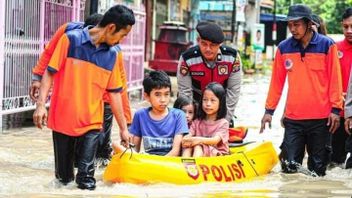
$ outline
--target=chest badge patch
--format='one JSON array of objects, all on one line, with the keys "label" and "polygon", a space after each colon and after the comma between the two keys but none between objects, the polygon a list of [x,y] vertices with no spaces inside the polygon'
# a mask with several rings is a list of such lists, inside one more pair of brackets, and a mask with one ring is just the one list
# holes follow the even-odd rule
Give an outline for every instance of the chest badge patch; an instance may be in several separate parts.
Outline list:
[{"label": "chest badge patch", "polygon": [[290,59],[286,59],[284,63],[286,69],[290,71],[292,70],[293,64],[292,60]]},{"label": "chest badge patch", "polygon": [[221,75],[227,75],[229,73],[228,70],[228,66],[226,65],[219,65],[218,68],[218,74]]},{"label": "chest badge patch", "polygon": [[342,51],[338,51],[338,57],[340,60],[343,56],[343,52]]},{"label": "chest badge patch", "polygon": [[184,76],[187,75],[188,71],[188,67],[184,65],[181,65],[180,70],[180,74]]}]

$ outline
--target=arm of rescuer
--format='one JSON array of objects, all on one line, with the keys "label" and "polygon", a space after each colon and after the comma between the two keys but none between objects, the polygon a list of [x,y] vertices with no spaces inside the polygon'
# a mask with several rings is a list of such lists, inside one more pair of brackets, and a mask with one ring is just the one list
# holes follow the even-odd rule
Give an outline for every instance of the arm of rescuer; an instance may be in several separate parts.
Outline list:
[{"label": "arm of rescuer", "polygon": [[339,60],[338,55],[337,45],[335,44],[334,44],[330,46],[326,59],[328,67],[329,83],[329,100],[331,104],[332,107],[331,112],[328,118],[328,121],[327,126],[330,126],[329,131],[329,132],[333,133],[336,131],[340,124],[340,118],[339,114],[342,108],[343,104],[343,97],[342,84],[341,69]]},{"label": "arm of rescuer", "polygon": [[226,120],[230,123],[233,118],[235,110],[235,108],[238,102],[240,94],[241,82],[241,78],[242,78],[241,74],[241,70],[242,64],[239,53],[238,51],[236,57],[234,64],[234,67],[236,67],[239,69],[234,68],[230,75],[227,83],[226,98],[227,111]]},{"label": "arm of rescuer", "polygon": [[350,75],[348,83],[347,93],[345,103],[344,110],[345,124],[344,122],[345,131],[350,135],[351,135],[352,127],[352,80],[351,75],[352,77],[352,72],[350,72]]},{"label": "arm of rescuer", "polygon": [[125,148],[128,144],[130,140],[130,135],[128,131],[127,126],[126,120],[124,116],[123,109],[122,101],[120,92],[122,91],[123,84],[122,84],[120,67],[118,64],[120,63],[119,59],[123,57],[117,54],[117,58],[112,72],[110,76],[110,77],[106,91],[107,91],[109,96],[110,100],[111,109],[118,124],[120,132],[121,142],[124,143]]},{"label": "arm of rescuer", "polygon": [[[121,97],[123,110],[127,125],[130,125],[132,122],[132,117],[130,104],[128,94],[127,79],[126,72],[124,66],[123,59],[123,55],[121,51],[119,51],[118,54],[118,65],[120,69],[120,73],[121,77],[122,85]],[[110,99],[108,93],[105,93],[103,99],[104,97],[104,102],[109,103],[110,103]]]},{"label": "arm of rescuer", "polygon": [[123,89],[121,93],[122,104],[125,118],[128,125],[130,125],[132,122],[132,117],[130,104],[128,95],[127,78],[125,68],[124,69],[123,53],[120,51],[118,54],[118,58],[120,71],[122,84],[122,89]]},{"label": "arm of rescuer", "polygon": [[53,81],[53,75],[56,73],[53,73],[59,71],[61,67],[65,64],[69,47],[69,40],[67,36],[63,35],[57,44],[57,46],[51,59],[49,65],[50,65],[45,72],[41,82],[38,99],[36,103],[36,109],[33,115],[33,121],[35,125],[36,126],[41,129],[42,129],[43,125],[46,125],[48,116],[47,109],[46,111],[45,105],[49,91]]},{"label": "arm of rescuer", "polygon": [[179,95],[183,95],[190,98],[193,98],[192,85],[192,79],[189,73],[188,67],[181,54],[181,57],[180,57],[177,69],[177,77],[178,91]]},{"label": "arm of rescuer", "polygon": [[266,123],[269,123],[269,128],[271,128],[272,115],[273,115],[276,108],[280,99],[285,82],[287,71],[282,60],[282,57],[280,49],[278,47],[276,54],[275,53],[275,58],[273,63],[271,80],[269,88],[269,91],[267,96],[264,115],[261,121],[261,127],[259,132],[261,133],[264,131]]},{"label": "arm of rescuer", "polygon": [[46,45],[44,50],[40,56],[38,61],[36,65],[32,68],[32,82],[29,90],[29,94],[30,98],[34,101],[37,101],[37,94],[39,90],[41,83],[42,77],[47,68],[58,42],[61,37],[65,32],[67,25],[67,23],[63,25],[59,27],[59,28],[55,33],[52,38],[47,45]]}]

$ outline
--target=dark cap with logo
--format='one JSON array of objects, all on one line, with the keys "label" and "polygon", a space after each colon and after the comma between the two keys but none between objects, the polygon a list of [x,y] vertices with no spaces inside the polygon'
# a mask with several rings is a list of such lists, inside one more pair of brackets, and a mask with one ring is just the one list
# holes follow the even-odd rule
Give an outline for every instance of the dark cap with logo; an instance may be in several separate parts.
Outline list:
[{"label": "dark cap with logo", "polygon": [[310,8],[308,6],[301,4],[297,4],[289,7],[289,9],[287,17],[286,16],[285,21],[299,20],[305,18],[311,21],[315,24],[319,26],[314,20],[312,16],[312,12]]},{"label": "dark cap with logo", "polygon": [[214,23],[208,22],[200,22],[196,27],[197,32],[198,32],[201,39],[207,40],[213,43],[221,44],[224,40],[224,35],[222,30],[221,27]]}]

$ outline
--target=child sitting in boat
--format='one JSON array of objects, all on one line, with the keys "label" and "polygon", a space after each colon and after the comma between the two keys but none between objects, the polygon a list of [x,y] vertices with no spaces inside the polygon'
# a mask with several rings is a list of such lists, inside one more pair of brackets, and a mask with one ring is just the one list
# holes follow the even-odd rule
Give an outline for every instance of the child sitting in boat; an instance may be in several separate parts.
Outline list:
[{"label": "child sitting in boat", "polygon": [[202,95],[202,99],[200,102],[197,119],[193,121],[193,122],[190,128],[190,134],[185,136],[182,141],[183,153],[182,157],[188,157],[213,156],[224,155],[229,154],[229,144],[228,146],[229,134],[228,132],[229,128],[229,122],[225,119],[227,111],[226,104],[226,96],[225,89],[218,83],[212,82],[207,85]]},{"label": "child sitting in boat", "polygon": [[176,100],[174,103],[174,104],[173,108],[180,109],[186,114],[187,124],[188,122],[188,127],[190,127],[192,123],[192,122],[195,118],[195,117],[197,106],[196,102],[190,98],[182,95],[180,95]]},{"label": "child sitting in boat", "polygon": [[143,81],[144,97],[151,105],[151,107],[140,109],[135,114],[130,128],[130,132],[133,136],[133,142],[135,146],[135,151],[140,152],[141,141],[143,140],[144,149],[146,153],[158,155],[179,156],[181,152],[181,142],[184,134],[187,134],[189,130],[187,124],[185,115],[181,110],[167,107],[170,101],[171,93],[171,82],[169,77],[164,71],[152,71]]}]

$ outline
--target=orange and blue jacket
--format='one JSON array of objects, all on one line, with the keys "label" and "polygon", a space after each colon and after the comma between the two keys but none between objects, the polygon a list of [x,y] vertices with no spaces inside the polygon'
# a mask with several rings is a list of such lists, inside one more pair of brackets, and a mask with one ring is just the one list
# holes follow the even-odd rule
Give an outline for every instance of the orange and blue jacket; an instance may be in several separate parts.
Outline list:
[{"label": "orange and blue jacket", "polygon": [[[335,43],[337,44],[338,52],[338,56],[340,61],[342,78],[342,83],[343,93],[345,93],[347,92],[349,77],[350,79],[350,75],[352,63],[352,44],[350,43],[345,39],[345,40]],[[341,111],[340,116],[343,117],[344,117],[344,111]]]},{"label": "orange and blue jacket", "polygon": [[279,44],[275,59],[273,64],[273,68],[270,86],[265,108],[267,113],[272,115],[280,99],[287,75],[288,89],[285,113],[285,117],[295,120],[316,119],[323,119],[328,117],[330,113],[338,114],[342,108],[342,89],[341,70],[337,54],[337,45],[329,38],[314,32],[312,38],[305,50],[299,42],[291,37],[285,40]]},{"label": "orange and blue jacket", "polygon": [[48,127],[55,131],[71,136],[80,136],[91,130],[102,129],[104,107],[103,109],[103,95],[107,92],[122,92],[122,84],[119,65],[119,57],[115,47],[110,47],[106,44],[102,44],[97,48],[91,40],[87,28],[73,30],[66,33],[59,40],[49,63],[47,70],[54,75],[53,91],[49,110]]},{"label": "orange and blue jacket", "polygon": [[[32,76],[32,80],[36,80],[40,81],[44,73],[48,66],[50,60],[53,54],[59,40],[66,32],[77,29],[82,29],[84,24],[85,23],[79,22],[69,22],[59,27],[59,28],[55,33],[48,44],[46,46],[38,61],[36,66],[33,67],[32,71],[33,75]],[[120,56],[122,56],[118,59],[122,61],[118,64],[121,71],[121,78],[123,85],[123,91],[121,92],[121,96],[123,105],[124,115],[128,124],[131,124],[132,120],[132,116],[131,111],[130,104],[128,96],[127,83],[127,78],[123,62],[123,57],[121,50],[118,45],[114,47],[118,50]],[[109,102],[109,97],[105,93],[104,100],[105,102]]]}]

